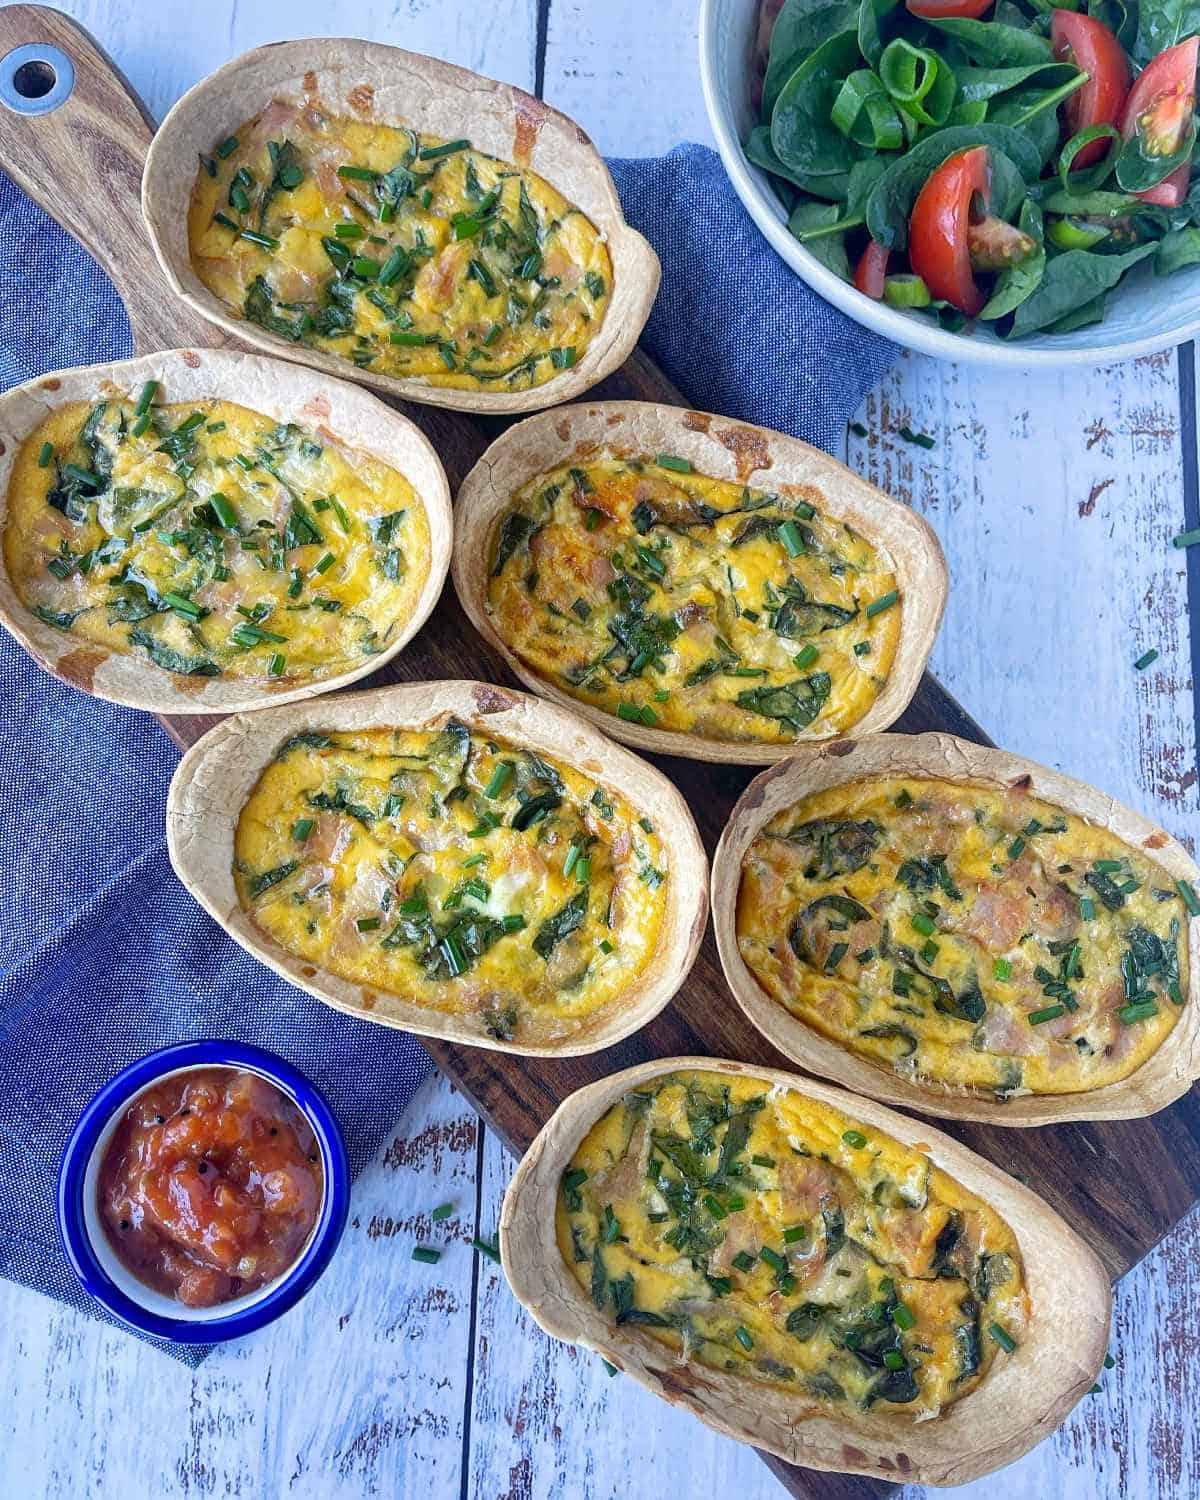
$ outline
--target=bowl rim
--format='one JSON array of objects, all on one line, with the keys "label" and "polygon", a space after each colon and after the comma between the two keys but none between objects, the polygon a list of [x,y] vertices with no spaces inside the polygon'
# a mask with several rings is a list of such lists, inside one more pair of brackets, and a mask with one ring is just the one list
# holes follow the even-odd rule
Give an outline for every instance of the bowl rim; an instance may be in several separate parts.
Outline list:
[{"label": "bowl rim", "polygon": [[700,82],[707,115],[725,171],[741,203],[760,232],[791,269],[826,300],[856,322],[904,348],[941,359],[1012,370],[1033,368],[1100,367],[1119,361],[1162,352],[1193,339],[1200,330],[1200,308],[1168,333],[1133,336],[1091,346],[1059,348],[1046,341],[1009,344],[997,339],[962,337],[865,297],[804,249],[770,211],[766,189],[744,154],[738,134],[723,107],[717,61],[719,8],[729,0],[701,0],[698,28]]},{"label": "bowl rim", "polygon": [[[71,1267],[84,1289],[120,1322],[146,1334],[180,1344],[211,1344],[251,1334],[285,1313],[308,1292],[327,1267],[338,1246],[349,1215],[350,1166],[341,1130],[329,1105],[317,1087],[283,1058],[249,1043],[213,1038],[173,1044],[146,1054],[119,1071],[98,1090],[81,1112],[63,1151],[56,1180],[56,1215],[61,1242]],[[83,1196],[88,1167],[109,1126],[136,1097],[164,1075],[197,1068],[225,1066],[253,1072],[279,1087],[300,1108],[313,1130],[322,1159],[324,1190],[320,1214],[301,1255],[262,1297],[238,1312],[206,1318],[180,1319],[156,1313],[138,1303],[115,1283],[98,1257],[86,1225]]]}]

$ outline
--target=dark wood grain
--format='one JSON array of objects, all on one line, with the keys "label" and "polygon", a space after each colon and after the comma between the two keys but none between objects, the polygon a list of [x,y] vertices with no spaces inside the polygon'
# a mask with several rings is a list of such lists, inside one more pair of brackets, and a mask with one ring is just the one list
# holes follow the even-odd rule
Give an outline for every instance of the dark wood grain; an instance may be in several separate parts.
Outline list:
[{"label": "dark wood grain", "polygon": [[[164,287],[142,230],[136,199],[151,128],[145,110],[100,48],[75,22],[42,7],[16,5],[0,11],[0,55],[25,42],[52,42],[71,54],[77,69],[76,94],[55,114],[29,119],[0,110],[0,159],[13,177],[90,250],[114,281],[128,310],[139,353],[186,343],[220,344],[223,336],[174,301]],[[1194,1205],[1200,1186],[1200,1114],[1192,1095],[1150,1120],[1012,1131],[964,1124],[951,1132],[1042,1194],[1093,1244],[1115,1278],[1127,1271]],[[672,1053],[718,1055],[774,1066],[788,1065],[747,1022],[725,986],[710,933],[689,979],[670,1007],[646,1029],[609,1050],[583,1058],[541,1061],[427,1041],[433,1058],[514,1151],[522,1151],[558,1104],[573,1090],[619,1068]],[[455,676],[511,682],[501,662],[467,623],[449,587],[428,624],[402,656],[371,679],[372,685]],[[680,786],[695,812],[710,852],[750,771],[658,757],[656,762]],[[430,435],[455,487],[503,425],[450,412],[397,404]],[[797,1500],[876,1500],[895,1491],[891,1483],[805,1471],[767,1458],[771,1471]],[[910,733],[939,728],[987,744],[986,734],[928,674],[898,727]],[[687,403],[640,351],[595,395]],[[211,718],[173,717],[161,721],[177,745],[189,746],[215,721]]]}]

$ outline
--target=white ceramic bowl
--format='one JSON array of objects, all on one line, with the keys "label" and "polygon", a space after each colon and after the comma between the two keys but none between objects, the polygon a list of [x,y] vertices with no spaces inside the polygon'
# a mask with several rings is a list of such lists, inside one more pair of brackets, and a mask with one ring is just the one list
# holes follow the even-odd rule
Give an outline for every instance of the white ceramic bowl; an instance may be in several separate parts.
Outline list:
[{"label": "white ceramic bowl", "polygon": [[1104,321],[1064,335],[1037,334],[1011,343],[1000,338],[985,324],[966,334],[941,330],[933,320],[865,297],[807,252],[786,230],[787,215],[766,173],[747,162],[740,145],[758,119],[750,101],[752,54],[759,0],[702,0],[699,31],[701,79],[708,115],[722,160],[740,199],[766,238],[792,269],[827,300],[860,323],[906,347],[942,358],[1008,367],[1098,365],[1167,348],[1193,337],[1200,329],[1200,265],[1156,280],[1149,264],[1138,265],[1109,296]]}]

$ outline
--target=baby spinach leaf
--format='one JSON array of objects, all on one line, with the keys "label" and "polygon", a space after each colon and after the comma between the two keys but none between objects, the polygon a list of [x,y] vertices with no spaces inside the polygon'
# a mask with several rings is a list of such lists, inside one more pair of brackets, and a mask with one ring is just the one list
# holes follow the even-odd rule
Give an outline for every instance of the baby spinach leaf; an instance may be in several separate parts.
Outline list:
[{"label": "baby spinach leaf", "polygon": [[778,157],[792,170],[817,176],[846,172],[865,151],[842,135],[831,122],[831,111],[844,79],[855,68],[860,56],[855,32],[847,31],[829,38],[800,64],[784,85],[772,111],[771,142]]},{"label": "baby spinach leaf", "polygon": [[1077,329],[1095,324],[1103,320],[1107,295],[1101,294],[1049,326],[1047,331],[1058,334],[1071,332]]},{"label": "baby spinach leaf", "polygon": [[1143,66],[1163,50],[1200,31],[1200,3],[1196,0],[1141,0],[1138,10],[1136,38],[1131,50],[1135,61]]},{"label": "baby spinach leaf", "polygon": [[1114,286],[1128,269],[1157,251],[1157,244],[1150,243],[1121,254],[1098,255],[1088,251],[1068,251],[1049,260],[1041,284],[1016,310],[1011,336],[1015,338],[1046,328],[1080,309]]},{"label": "baby spinach leaf", "polygon": [[783,728],[794,734],[813,722],[825,704],[831,689],[831,679],[829,673],[821,672],[774,687],[760,687],[739,692],[736,700],[738,707],[779,721]]},{"label": "baby spinach leaf", "polygon": [[154,664],[163,670],[184,675],[209,677],[221,675],[221,668],[211,660],[197,656],[187,656],[163,644],[147,631],[135,626],[129,633],[130,644],[144,650]]},{"label": "baby spinach leaf", "polygon": [[1026,183],[1035,181],[1042,167],[1040,155],[1026,133],[1005,126],[986,124],[979,126],[949,126],[926,134],[907,154],[891,163],[876,183],[867,201],[866,222],[872,238],[891,249],[903,249],[907,245],[908,221],[917,196],[932,171],[958,151],[981,144],[989,148],[992,173],[992,212],[1005,219],[1011,218],[1026,195]]},{"label": "baby spinach leaf", "polygon": [[558,943],[582,926],[587,916],[589,893],[586,887],[569,899],[560,910],[541,923],[532,944],[534,950],[542,959],[548,959]]},{"label": "baby spinach leaf", "polygon": [[1138,7],[1127,0],[1088,0],[1087,13],[1105,25],[1116,37],[1125,51],[1132,54],[1135,48],[1138,24]]},{"label": "baby spinach leaf", "polygon": [[1025,27],[1010,26],[992,19],[982,20],[954,17],[928,17],[926,22],[938,31],[953,38],[973,64],[981,67],[1008,68],[1054,61],[1050,40]]},{"label": "baby spinach leaf", "polygon": [[1020,66],[974,67],[962,70],[959,75],[959,100],[985,101],[1007,93],[1037,78],[1039,87],[1052,88],[1070,81],[1077,75],[1077,70],[1068,65],[1044,61]]},{"label": "baby spinach leaf", "polygon": [[1134,193],[1144,191],[1160,183],[1173,171],[1191,159],[1196,141],[1195,116],[1191,115],[1177,150],[1168,155],[1147,153],[1141,131],[1136,131],[1125,142],[1117,156],[1115,174],[1118,185],[1126,192]]},{"label": "baby spinach leaf", "polygon": [[859,46],[862,56],[877,69],[885,47],[885,32],[894,29],[886,24],[899,4],[899,0],[862,0],[858,10],[857,32]]},{"label": "baby spinach leaf", "polygon": [[493,577],[500,575],[509,559],[516,553],[527,548],[530,539],[539,528],[536,522],[519,512],[513,511],[504,517],[492,572]]},{"label": "baby spinach leaf", "polygon": [[745,144],[745,153],[749,161],[788,183],[821,197],[831,199],[841,199],[845,197],[848,186],[848,174],[830,174],[825,176],[815,177],[793,171],[779,159],[771,143],[770,126],[760,125],[753,129]]},{"label": "baby spinach leaf", "polygon": [[772,29],[767,70],[764,80],[762,106],[764,118],[768,117],[784,85],[807,56],[830,37],[855,26],[860,10],[859,0],[837,0],[833,3],[813,5],[811,0],[785,0]]},{"label": "baby spinach leaf", "polygon": [[1200,228],[1188,227],[1169,232],[1159,242],[1154,268],[1156,276],[1168,275],[1187,266],[1200,263]]}]

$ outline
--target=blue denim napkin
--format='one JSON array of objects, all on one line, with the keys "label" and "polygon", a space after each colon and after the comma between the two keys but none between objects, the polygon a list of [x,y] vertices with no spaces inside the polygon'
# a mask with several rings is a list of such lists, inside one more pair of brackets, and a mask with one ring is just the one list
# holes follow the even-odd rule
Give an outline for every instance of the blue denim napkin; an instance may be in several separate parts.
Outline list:
[{"label": "blue denim napkin", "polygon": [[[53,1184],[59,1155],[77,1115],[100,1085],[122,1066],[163,1044],[218,1035],[259,1043],[284,1055],[322,1087],[340,1118],[355,1170],[366,1163],[400,1115],[430,1064],[419,1044],[402,1034],[336,1013],[280,980],[245,954],[187,895],[170,870],[163,833],[163,807],[178,752],[153,718],[79,694],[39,670],[5,633],[0,633],[0,1258],[0,1274],[102,1316],[76,1283],[57,1242]],[[657,160],[612,163],[629,219],[652,240],[663,262],[663,287],[643,342],[694,405],[782,429],[830,448],[841,438],[847,418],[898,352],[825,304],[780,262],[747,218],[711,150],[686,145]],[[0,386],[6,388],[53,368],[124,357],[132,352],[127,322],[110,284],[84,251],[0,175]],[[209,1351],[170,1346],[169,1352],[193,1365]]]}]

